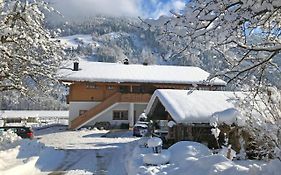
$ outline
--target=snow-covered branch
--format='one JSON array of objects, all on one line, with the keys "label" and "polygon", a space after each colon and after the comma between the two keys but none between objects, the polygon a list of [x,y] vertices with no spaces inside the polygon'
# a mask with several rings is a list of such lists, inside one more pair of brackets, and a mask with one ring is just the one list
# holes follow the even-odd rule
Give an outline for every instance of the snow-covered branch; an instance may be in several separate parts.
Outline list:
[{"label": "snow-covered branch", "polygon": [[[253,69],[260,69],[265,63],[269,63],[273,60],[280,60],[281,40],[280,36],[281,34],[281,3],[277,0],[259,0],[255,1],[249,0],[231,0],[227,1],[223,0],[192,0],[187,3],[184,11],[179,14],[173,12],[173,17],[161,17],[157,20],[146,20],[143,25],[149,25],[149,28],[155,28],[159,30],[161,34],[161,43],[167,43],[173,52],[169,57],[173,59],[183,55],[187,57],[196,57],[200,60],[204,51],[212,51],[219,52],[224,58],[229,65],[226,65],[227,69],[234,69],[232,70],[223,72],[241,71],[241,73],[233,75],[228,75],[231,79],[242,78],[244,73]],[[265,64],[269,67],[273,66],[270,64]]]},{"label": "snow-covered branch", "polygon": [[1,72],[0,77],[0,91],[15,90],[25,94],[29,91],[33,91],[35,89],[39,90],[42,85],[47,86],[46,82],[55,80],[55,74],[62,58],[63,53],[60,46],[56,41],[51,39],[50,34],[47,29],[44,28],[44,21],[45,17],[42,11],[44,9],[49,11],[52,10],[45,2],[40,0],[34,1],[11,0],[7,0],[2,2],[0,9],[0,60],[1,58],[0,67]]},{"label": "snow-covered branch", "polygon": [[[269,151],[275,148],[280,150],[281,146],[280,139],[280,124],[281,120],[280,109],[280,96],[278,105],[269,100],[272,96],[268,94],[268,88],[275,86],[280,89],[281,85],[280,69],[281,63],[281,5],[280,0],[193,0],[186,3],[185,9],[179,14],[173,13],[173,17],[161,17],[157,20],[146,20],[144,25],[149,24],[149,28],[155,30],[159,30],[161,40],[160,44],[167,46],[167,50],[171,52],[168,59],[182,59],[191,60],[188,65],[192,65],[201,66],[214,74],[211,78],[218,76],[223,78],[231,84],[231,89],[239,90],[254,91],[254,97],[245,103],[244,109],[250,108],[249,104],[256,101],[256,95],[263,96],[262,108],[253,109],[263,117],[272,119],[270,124],[267,120],[260,121],[261,118],[249,117],[249,125],[253,135],[257,137],[260,143],[267,142],[268,148],[261,149]],[[266,152],[268,155],[273,153]],[[270,129],[271,133],[266,130]]]}]

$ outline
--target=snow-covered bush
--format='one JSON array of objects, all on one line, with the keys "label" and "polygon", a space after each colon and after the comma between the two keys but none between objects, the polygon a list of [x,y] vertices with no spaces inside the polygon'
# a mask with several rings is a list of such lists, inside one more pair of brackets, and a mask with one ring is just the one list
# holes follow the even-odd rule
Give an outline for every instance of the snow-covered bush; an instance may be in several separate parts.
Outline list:
[{"label": "snow-covered bush", "polygon": [[156,137],[154,137],[150,138],[147,142],[147,146],[150,148],[152,148],[154,153],[161,153],[162,146],[163,142],[160,138]]},{"label": "snow-covered bush", "polygon": [[153,137],[147,140],[147,146],[150,150],[152,147],[152,152],[146,154],[145,153],[143,157],[143,161],[145,164],[152,165],[159,165],[168,163],[170,159],[170,151],[166,150],[163,150],[162,152],[162,145],[163,141],[159,138],[157,137]]},{"label": "snow-covered bush", "polygon": [[15,133],[11,130],[9,130],[4,132],[0,131],[0,151],[16,147],[18,145],[19,145],[21,138]]},{"label": "snow-covered bush", "polygon": [[180,163],[179,161],[186,159],[188,157],[193,157],[197,158],[205,156],[212,155],[212,153],[209,149],[209,148],[202,144],[196,142],[186,141],[181,141],[176,143],[167,149],[171,152],[171,158],[170,162],[173,163]]},{"label": "snow-covered bush", "polygon": [[223,148],[219,150],[218,154],[220,154],[226,157],[231,160],[236,157],[236,153],[232,148],[231,150],[231,145],[227,146],[229,147],[221,147]]},{"label": "snow-covered bush", "polygon": [[157,165],[166,164],[170,161],[170,157],[171,155],[169,150],[164,150],[160,153],[149,153],[144,155],[143,158],[143,162],[148,165]]},{"label": "snow-covered bush", "polygon": [[[248,96],[248,99],[245,99],[240,105],[242,113],[246,118],[246,124],[242,129],[250,134],[250,143],[253,149],[247,151],[251,151],[253,155],[257,158],[263,159],[274,158],[281,158],[280,149],[281,151],[281,105],[280,90],[275,88],[261,87],[266,89],[262,91],[253,93]],[[263,92],[267,92],[266,94]]]}]

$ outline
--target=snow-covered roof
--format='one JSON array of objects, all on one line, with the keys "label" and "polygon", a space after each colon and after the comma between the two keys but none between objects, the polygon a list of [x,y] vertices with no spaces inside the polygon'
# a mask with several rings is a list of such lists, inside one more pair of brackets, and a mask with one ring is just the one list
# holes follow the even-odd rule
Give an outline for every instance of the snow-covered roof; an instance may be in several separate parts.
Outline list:
[{"label": "snow-covered roof", "polygon": [[223,85],[227,84],[224,81],[217,78],[212,79],[209,83],[206,82],[210,74],[207,72],[197,67],[185,66],[177,66],[151,65],[131,64],[127,65],[118,63],[107,63],[97,62],[79,61],[79,71],[72,71],[73,66],[72,63],[67,65],[58,72],[59,79],[63,81],[71,81],[104,82],[112,82],[116,83],[125,82],[146,83],[150,83],[185,84],[200,84]]},{"label": "snow-covered roof", "polygon": [[155,100],[159,99],[162,104],[169,113],[175,122],[180,123],[211,123],[213,122],[230,124],[234,123],[239,124],[239,122],[242,122],[240,116],[240,112],[236,109],[235,105],[240,99],[245,97],[246,93],[238,92],[214,91],[184,90],[161,89],[155,91],[148,105],[146,110],[146,114],[149,114]]},{"label": "snow-covered roof", "polygon": [[0,111],[0,118],[29,118],[27,117],[51,118],[57,117],[58,118],[68,118],[69,114],[69,111],[58,111],[36,110],[3,110],[5,111]]}]

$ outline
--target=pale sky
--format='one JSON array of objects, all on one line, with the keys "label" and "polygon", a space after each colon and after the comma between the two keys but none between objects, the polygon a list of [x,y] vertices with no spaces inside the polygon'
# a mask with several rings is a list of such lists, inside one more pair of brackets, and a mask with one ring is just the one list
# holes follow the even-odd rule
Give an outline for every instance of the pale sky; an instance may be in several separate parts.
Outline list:
[{"label": "pale sky", "polygon": [[113,16],[126,16],[135,17],[140,16],[144,18],[157,18],[162,15],[169,15],[170,10],[178,11],[184,8],[185,2],[186,0],[48,0],[51,1],[53,6],[65,16],[70,18],[77,17],[87,17],[92,16],[98,14]]}]

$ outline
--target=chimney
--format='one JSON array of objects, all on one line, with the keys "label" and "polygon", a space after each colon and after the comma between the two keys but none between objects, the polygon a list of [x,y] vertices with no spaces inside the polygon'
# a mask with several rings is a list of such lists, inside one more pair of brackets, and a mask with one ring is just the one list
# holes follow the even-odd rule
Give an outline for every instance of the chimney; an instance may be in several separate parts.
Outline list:
[{"label": "chimney", "polygon": [[79,62],[74,62],[73,67],[73,71],[78,71],[79,69]]}]

